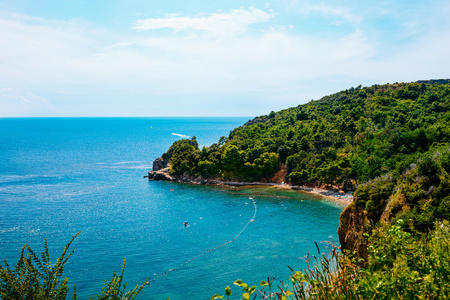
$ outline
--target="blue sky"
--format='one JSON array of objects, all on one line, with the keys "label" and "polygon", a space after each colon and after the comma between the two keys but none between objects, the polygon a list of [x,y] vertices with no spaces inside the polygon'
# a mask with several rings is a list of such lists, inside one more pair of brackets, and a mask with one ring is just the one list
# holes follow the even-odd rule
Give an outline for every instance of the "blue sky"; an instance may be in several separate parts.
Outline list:
[{"label": "blue sky", "polygon": [[255,116],[298,105],[350,87],[438,78],[450,78],[450,4],[449,0],[369,1],[304,1],[300,0],[256,1],[218,1],[70,0],[22,0],[0,1],[0,117],[129,116]]}]

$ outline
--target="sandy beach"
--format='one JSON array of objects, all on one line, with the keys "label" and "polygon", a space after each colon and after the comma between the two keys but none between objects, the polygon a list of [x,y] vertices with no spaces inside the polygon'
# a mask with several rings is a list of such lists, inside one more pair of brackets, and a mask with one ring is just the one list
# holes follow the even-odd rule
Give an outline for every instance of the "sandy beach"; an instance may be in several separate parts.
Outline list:
[{"label": "sandy beach", "polygon": [[285,188],[289,188],[294,190],[298,190],[320,196],[325,198],[343,203],[347,205],[348,205],[353,202],[353,194],[352,192],[348,192],[346,193],[342,191],[333,191],[325,189],[318,188],[314,188],[303,186],[292,186],[284,184],[280,186]]},{"label": "sandy beach", "polygon": [[312,194],[318,196],[347,205],[353,202],[353,196],[352,192],[345,193],[342,191],[333,191],[325,189],[302,186],[291,185],[283,183],[284,184],[267,184],[269,186],[281,189],[286,189]]}]

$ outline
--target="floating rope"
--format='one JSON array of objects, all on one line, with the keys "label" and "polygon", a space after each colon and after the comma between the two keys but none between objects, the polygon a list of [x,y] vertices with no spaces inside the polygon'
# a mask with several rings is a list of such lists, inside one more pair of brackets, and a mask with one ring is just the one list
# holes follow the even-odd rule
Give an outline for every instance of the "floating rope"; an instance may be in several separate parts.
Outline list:
[{"label": "floating rope", "polygon": [[251,222],[253,222],[256,216],[257,210],[257,208],[255,200],[251,197],[248,199],[252,200],[254,207],[254,214],[253,216],[242,229],[234,238],[214,248],[208,250],[208,251],[204,252],[197,256],[185,262],[174,268],[170,269],[167,271],[161,274],[156,276],[152,279],[147,281],[145,284],[148,285],[152,282],[159,278],[168,274],[169,273],[186,265],[206,254],[216,250],[235,241],[238,238]]}]

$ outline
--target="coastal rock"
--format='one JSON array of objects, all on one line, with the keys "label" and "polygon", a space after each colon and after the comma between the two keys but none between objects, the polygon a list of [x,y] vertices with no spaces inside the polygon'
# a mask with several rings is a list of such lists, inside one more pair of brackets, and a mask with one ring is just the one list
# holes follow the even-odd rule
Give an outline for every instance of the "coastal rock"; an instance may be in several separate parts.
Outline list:
[{"label": "coastal rock", "polygon": [[169,164],[169,160],[167,159],[163,159],[161,156],[154,161],[153,162],[153,171],[158,171],[163,169],[168,168]]},{"label": "coastal rock", "polygon": [[174,179],[169,173],[169,168],[165,168],[157,171],[149,171],[148,174],[148,178],[149,180],[162,181],[174,181]]},{"label": "coastal rock", "polygon": [[355,251],[358,257],[367,258],[367,241],[364,235],[368,227],[367,221],[366,214],[363,209],[352,203],[345,208],[340,217],[340,224],[338,230],[339,241],[341,245],[342,250],[348,250],[352,252]]}]

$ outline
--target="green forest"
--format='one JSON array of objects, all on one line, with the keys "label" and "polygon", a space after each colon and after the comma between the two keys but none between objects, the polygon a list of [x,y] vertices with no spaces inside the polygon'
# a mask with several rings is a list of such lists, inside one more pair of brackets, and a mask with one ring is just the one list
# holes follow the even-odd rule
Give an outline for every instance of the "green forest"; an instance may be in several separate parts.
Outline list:
[{"label": "green forest", "polygon": [[353,190],[357,185],[390,172],[397,177],[401,174],[424,153],[448,145],[450,136],[450,84],[408,83],[391,84],[352,88],[306,104],[258,117],[233,130],[228,137],[223,137],[215,144],[199,149],[196,139],[176,141],[162,158],[171,159],[170,173],[181,174],[187,172],[191,175],[209,178],[235,179],[245,181],[263,181],[270,182],[275,174],[284,169],[285,181],[295,184],[332,185],[348,190]]}]

